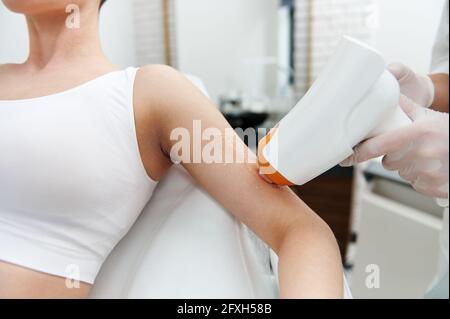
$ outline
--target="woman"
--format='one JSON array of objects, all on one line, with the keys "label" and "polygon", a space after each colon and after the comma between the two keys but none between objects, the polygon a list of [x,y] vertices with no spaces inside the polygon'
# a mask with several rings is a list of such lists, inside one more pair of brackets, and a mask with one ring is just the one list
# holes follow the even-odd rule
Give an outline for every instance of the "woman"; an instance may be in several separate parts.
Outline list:
[{"label": "woman", "polygon": [[[193,121],[200,120],[203,128],[217,128],[223,133],[230,128],[217,109],[188,80],[169,67],[152,65],[136,69],[118,70],[106,59],[101,50],[98,31],[98,12],[102,2],[97,0],[2,0],[11,11],[24,14],[28,24],[30,40],[29,58],[21,65],[0,65],[0,298],[28,297],[49,298],[86,298],[101,265],[114,246],[127,232],[149,199],[156,184],[172,165],[169,154],[177,141],[170,138],[174,129],[185,128],[193,135]],[[260,177],[252,154],[245,163],[219,164],[186,161],[182,164],[198,183],[233,215],[248,226],[272,247],[280,258],[279,269],[281,296],[287,298],[341,298],[343,293],[342,271],[339,253],[333,234],[324,222],[288,189],[273,187]],[[80,11],[80,28],[68,28],[66,7],[74,3]],[[237,145],[222,137],[220,146],[224,152],[237,151]],[[67,276],[81,279],[79,288],[67,284]]]}]

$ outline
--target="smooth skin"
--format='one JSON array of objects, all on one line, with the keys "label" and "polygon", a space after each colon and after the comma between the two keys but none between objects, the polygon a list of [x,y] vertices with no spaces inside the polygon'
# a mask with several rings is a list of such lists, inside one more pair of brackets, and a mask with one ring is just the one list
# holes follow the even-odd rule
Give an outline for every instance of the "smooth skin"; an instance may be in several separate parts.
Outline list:
[{"label": "smooth skin", "polygon": [[[279,275],[281,294],[282,298],[343,298],[343,275],[339,250],[335,239],[329,227],[288,188],[280,188],[266,183],[259,175],[254,155],[250,153],[250,158],[243,164],[182,164],[203,188],[226,209],[260,236],[280,256]],[[30,56],[24,64],[0,66],[0,100],[14,100],[38,97],[58,93],[117,69],[104,56],[100,46],[98,31],[98,1],[86,0],[2,0],[7,7],[26,16],[30,33]],[[192,132],[193,120],[202,120],[202,128],[218,128],[222,133],[230,127],[215,106],[181,74],[168,66],[150,65],[139,69],[135,82],[134,101],[135,118],[140,152],[149,177],[159,181],[172,165],[168,155],[175,142],[169,138],[174,128],[186,128]],[[83,282],[79,289],[66,289],[65,279],[37,272],[0,261],[0,298],[87,298],[91,287]],[[64,25],[66,4],[75,2],[80,6],[82,17],[80,30],[67,29]],[[236,151],[237,145],[223,139],[223,149]]]}]

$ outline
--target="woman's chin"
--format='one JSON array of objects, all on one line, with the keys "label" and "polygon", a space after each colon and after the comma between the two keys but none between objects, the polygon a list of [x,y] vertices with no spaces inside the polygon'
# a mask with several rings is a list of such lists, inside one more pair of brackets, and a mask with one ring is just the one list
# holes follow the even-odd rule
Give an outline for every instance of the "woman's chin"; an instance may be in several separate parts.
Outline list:
[{"label": "woman's chin", "polygon": [[67,6],[73,4],[81,5],[85,2],[90,0],[2,0],[3,3],[10,11],[26,15],[32,15],[41,14],[58,10],[64,12]]}]

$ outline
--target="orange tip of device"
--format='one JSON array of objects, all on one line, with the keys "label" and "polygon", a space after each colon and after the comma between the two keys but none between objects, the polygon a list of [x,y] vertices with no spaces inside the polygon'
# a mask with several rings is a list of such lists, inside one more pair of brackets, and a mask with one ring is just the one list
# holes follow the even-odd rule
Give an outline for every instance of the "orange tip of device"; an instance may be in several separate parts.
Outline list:
[{"label": "orange tip of device", "polygon": [[260,169],[260,174],[263,179],[270,183],[275,184],[281,186],[294,186],[295,184],[290,181],[286,178],[274,168],[272,166],[266,159],[263,152],[264,149],[271,140],[277,129],[273,128],[260,142],[258,148],[258,162]]}]

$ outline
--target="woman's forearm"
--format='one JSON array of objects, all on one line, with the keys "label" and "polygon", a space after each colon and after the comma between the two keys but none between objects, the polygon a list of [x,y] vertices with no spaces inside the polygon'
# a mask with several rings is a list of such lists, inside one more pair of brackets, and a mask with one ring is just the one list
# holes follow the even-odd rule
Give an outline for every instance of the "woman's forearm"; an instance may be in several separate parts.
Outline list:
[{"label": "woman's forearm", "polygon": [[295,299],[299,298],[316,299],[314,298],[326,299],[330,298],[335,299],[343,298],[343,273],[341,259],[339,251],[334,235],[326,224],[319,219],[307,225],[297,224],[293,225],[286,234],[278,252],[279,260],[279,272],[280,290],[281,298]]}]

